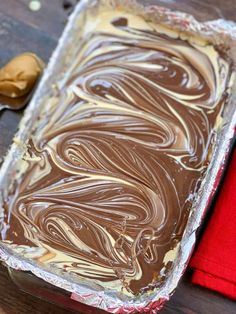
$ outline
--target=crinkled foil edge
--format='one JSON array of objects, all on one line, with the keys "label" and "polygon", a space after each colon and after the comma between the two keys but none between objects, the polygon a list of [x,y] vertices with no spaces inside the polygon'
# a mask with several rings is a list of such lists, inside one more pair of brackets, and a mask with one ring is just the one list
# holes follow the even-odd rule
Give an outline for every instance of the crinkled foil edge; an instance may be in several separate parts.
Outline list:
[{"label": "crinkled foil edge", "polygon": [[[147,312],[155,314],[159,311],[174,291],[186,267],[194,246],[196,238],[196,232],[202,221],[216,189],[219,183],[232,142],[234,136],[236,123],[236,110],[228,110],[226,120],[217,139],[211,161],[201,185],[198,195],[194,203],[183,237],[180,243],[180,248],[171,273],[163,286],[150,292],[135,298],[130,298],[114,291],[105,291],[96,286],[91,287],[85,282],[78,282],[49,267],[40,267],[32,262],[14,253],[2,243],[0,243],[0,259],[8,266],[15,269],[32,272],[33,274],[49,283],[72,293],[72,299],[107,311],[111,313],[128,313]],[[76,7],[70,18],[56,49],[53,54],[37,90],[20,123],[19,130],[7,155],[0,171],[0,205],[4,201],[10,181],[14,179],[17,174],[13,164],[20,159],[24,150],[24,143],[32,130],[32,123],[39,113],[38,105],[48,94],[53,95],[52,84],[56,68],[60,74],[59,64],[65,54],[64,49],[67,45],[71,45],[79,16],[87,7],[105,3],[116,8],[135,9],[137,13],[166,25],[194,35],[199,35],[217,44],[227,45],[229,55],[235,64],[236,55],[235,50],[236,44],[236,24],[223,20],[199,23],[191,16],[184,13],[171,11],[163,7],[143,7],[134,1],[98,0],[82,0]],[[236,101],[236,88],[234,85],[229,106],[233,108]]]}]

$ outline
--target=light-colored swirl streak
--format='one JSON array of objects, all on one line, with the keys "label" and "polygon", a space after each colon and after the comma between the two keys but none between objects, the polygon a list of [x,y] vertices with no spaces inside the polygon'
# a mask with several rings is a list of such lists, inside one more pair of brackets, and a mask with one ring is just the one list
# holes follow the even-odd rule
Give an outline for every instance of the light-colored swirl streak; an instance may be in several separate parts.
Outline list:
[{"label": "light-colored swirl streak", "polygon": [[79,49],[76,57],[59,85],[60,92],[58,103],[50,109],[50,119],[40,122],[30,143],[26,157],[27,169],[9,209],[12,215],[5,240],[22,245],[40,247],[44,252],[38,260],[55,266],[88,279],[94,280],[102,286],[135,293],[162,283],[171,265],[172,260],[167,260],[168,252],[174,249],[182,236],[194,197],[209,160],[208,154],[221,112],[227,99],[226,89],[230,72],[228,63],[213,46],[206,42],[189,42],[180,39],[177,33],[170,37],[167,29],[145,21],[140,17],[117,11],[100,13],[96,16],[88,16],[85,28],[83,44]]}]

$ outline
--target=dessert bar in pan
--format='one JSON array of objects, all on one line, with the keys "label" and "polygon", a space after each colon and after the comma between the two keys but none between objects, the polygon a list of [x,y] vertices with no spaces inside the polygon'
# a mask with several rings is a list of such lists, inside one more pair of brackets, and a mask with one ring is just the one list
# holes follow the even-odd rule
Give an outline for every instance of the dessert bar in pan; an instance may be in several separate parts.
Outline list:
[{"label": "dessert bar in pan", "polygon": [[157,7],[142,7],[136,3],[126,3],[119,1],[82,1],[73,14],[37,92],[22,121],[18,134],[1,171],[2,210],[1,217],[1,258],[11,267],[29,271],[50,283],[81,296],[90,295],[82,302],[113,312],[131,311],[143,307],[158,307],[173,291],[185,267],[195,240],[195,233],[216,186],[233,134],[235,112],[234,97],[234,62],[232,55],[234,40],[228,32],[217,31],[182,14],[174,14]]}]

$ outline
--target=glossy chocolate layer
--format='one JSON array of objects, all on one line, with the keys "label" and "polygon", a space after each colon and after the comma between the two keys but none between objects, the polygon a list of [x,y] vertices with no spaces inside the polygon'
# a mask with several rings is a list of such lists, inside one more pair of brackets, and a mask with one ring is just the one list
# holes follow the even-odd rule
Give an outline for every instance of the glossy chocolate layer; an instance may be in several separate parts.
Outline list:
[{"label": "glossy chocolate layer", "polygon": [[229,78],[229,65],[213,46],[202,40],[187,36],[147,22],[143,18],[121,12],[106,11],[95,16],[88,15],[85,26],[83,44],[78,47],[78,52],[59,87],[59,98],[47,102],[48,117],[41,120],[34,135],[28,144],[28,150],[24,158],[25,173],[21,179],[15,194],[6,204],[5,217],[2,223],[2,239],[17,251],[28,257],[89,279],[106,288],[111,288],[135,294],[162,283],[175,257],[195,197],[208,162],[214,137],[227,96],[226,90]]}]

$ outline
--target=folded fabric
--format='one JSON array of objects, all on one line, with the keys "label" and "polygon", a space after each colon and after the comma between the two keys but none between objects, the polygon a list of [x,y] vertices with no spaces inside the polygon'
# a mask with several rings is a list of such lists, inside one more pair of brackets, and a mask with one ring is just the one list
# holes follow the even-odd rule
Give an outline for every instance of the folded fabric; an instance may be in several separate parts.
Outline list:
[{"label": "folded fabric", "polygon": [[199,245],[190,262],[190,267],[194,268],[192,279],[192,282],[219,292],[228,297],[236,300],[236,149],[234,149],[233,155],[225,178],[216,202],[211,218],[204,233]]}]

